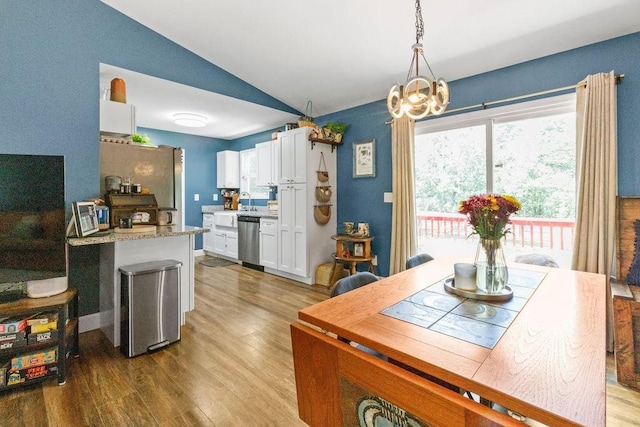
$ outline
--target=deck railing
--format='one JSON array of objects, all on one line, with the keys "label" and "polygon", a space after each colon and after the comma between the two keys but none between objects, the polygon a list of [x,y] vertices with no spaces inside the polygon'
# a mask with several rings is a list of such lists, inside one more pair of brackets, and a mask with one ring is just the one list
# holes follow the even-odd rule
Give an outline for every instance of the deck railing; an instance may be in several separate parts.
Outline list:
[{"label": "deck railing", "polygon": [[[514,246],[544,248],[564,250],[571,250],[573,243],[575,220],[563,219],[537,218],[530,218],[513,216],[508,227],[512,230],[506,237],[506,243]],[[423,237],[465,239],[473,231],[464,215],[433,212],[425,212],[417,215],[417,223],[419,238]]]}]

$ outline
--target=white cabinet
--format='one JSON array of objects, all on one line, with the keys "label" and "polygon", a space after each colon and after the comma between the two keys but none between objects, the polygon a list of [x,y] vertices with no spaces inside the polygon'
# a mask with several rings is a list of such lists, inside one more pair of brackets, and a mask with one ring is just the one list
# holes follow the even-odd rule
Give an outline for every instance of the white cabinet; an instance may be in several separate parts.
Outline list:
[{"label": "white cabinet", "polygon": [[238,259],[238,246],[237,217],[235,212],[222,211],[213,213],[213,221],[215,229],[213,233],[212,251],[217,254],[236,260]]},{"label": "white cabinet", "polygon": [[116,136],[128,136],[136,133],[135,114],[135,107],[132,105],[119,102],[104,100],[100,100],[100,132]]},{"label": "white cabinet", "polygon": [[203,228],[207,228],[211,231],[203,234],[203,251],[214,252],[214,235],[215,231],[214,216],[213,214],[203,214]]},{"label": "white cabinet", "polygon": [[260,252],[260,265],[270,268],[277,269],[278,243],[278,220],[274,218],[260,218],[260,238],[259,242]]},{"label": "white cabinet", "polygon": [[256,186],[275,186],[278,184],[279,162],[279,152],[278,150],[279,144],[277,139],[272,141],[256,144],[255,146],[257,157],[257,173]]},{"label": "white cabinet", "polygon": [[213,252],[231,258],[238,259],[238,249],[237,232],[233,231],[216,229],[214,233],[214,243]]},{"label": "white cabinet", "polygon": [[279,151],[279,165],[278,184],[301,183],[307,182],[307,172],[308,168],[307,161],[307,152],[310,148],[308,137],[311,129],[307,127],[303,127],[280,133],[278,137]]},{"label": "white cabinet", "polygon": [[336,194],[336,160],[337,152],[331,151],[332,146],[325,144],[316,144],[312,146],[308,139],[310,128],[304,127],[289,131],[281,132],[278,139],[279,144],[278,205],[279,216],[278,221],[278,266],[276,271],[282,275],[306,283],[313,283],[315,270],[319,264],[332,261],[332,254],[335,250],[335,243],[331,238],[336,229],[336,197],[331,200],[331,216],[327,224],[319,224],[314,220],[313,209],[318,203],[315,197],[315,188],[317,184],[316,173],[323,156],[329,176],[329,182]]},{"label": "white cabinet", "polygon": [[225,150],[217,153],[217,188],[236,189],[240,187],[240,175],[239,171],[240,167],[240,161],[239,152],[235,151]]},{"label": "white cabinet", "polygon": [[221,254],[224,254],[226,250],[226,236],[224,232],[216,230],[214,233],[214,252]]},{"label": "white cabinet", "polygon": [[308,212],[312,212],[307,207],[307,188],[306,184],[289,184],[287,185],[281,185],[278,192],[279,202],[279,218],[278,231],[279,235],[278,266],[279,270],[300,276],[307,276],[308,270],[308,259],[307,230]]}]

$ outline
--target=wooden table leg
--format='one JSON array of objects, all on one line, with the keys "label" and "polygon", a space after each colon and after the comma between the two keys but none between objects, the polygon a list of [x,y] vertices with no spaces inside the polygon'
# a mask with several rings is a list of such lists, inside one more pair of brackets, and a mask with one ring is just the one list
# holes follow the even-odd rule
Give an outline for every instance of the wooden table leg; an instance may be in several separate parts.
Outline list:
[{"label": "wooden table leg", "polygon": [[369,270],[372,274],[376,274],[375,266],[372,261],[369,261]]},{"label": "wooden table leg", "polygon": [[353,275],[356,273],[356,264],[358,264],[354,261],[350,261],[350,274]]}]

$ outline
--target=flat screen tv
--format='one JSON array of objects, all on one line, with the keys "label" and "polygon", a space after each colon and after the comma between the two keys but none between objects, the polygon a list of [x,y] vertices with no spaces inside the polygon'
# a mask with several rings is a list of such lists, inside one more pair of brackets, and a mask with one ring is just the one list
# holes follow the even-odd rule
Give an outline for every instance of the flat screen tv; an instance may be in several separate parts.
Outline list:
[{"label": "flat screen tv", "polygon": [[25,282],[28,288],[30,281],[41,281],[46,284],[52,280],[56,283],[64,278],[66,290],[67,261],[65,239],[66,233],[65,210],[65,180],[64,157],[53,155],[24,155],[0,153],[0,285]]}]

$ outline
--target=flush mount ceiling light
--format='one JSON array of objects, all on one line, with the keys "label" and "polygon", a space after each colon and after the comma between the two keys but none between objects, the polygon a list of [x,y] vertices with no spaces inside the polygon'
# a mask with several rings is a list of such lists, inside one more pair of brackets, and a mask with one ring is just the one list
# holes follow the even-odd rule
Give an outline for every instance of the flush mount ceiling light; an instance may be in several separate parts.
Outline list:
[{"label": "flush mount ceiling light", "polygon": [[178,125],[188,127],[202,127],[206,126],[207,117],[201,115],[190,113],[178,113],[173,115],[173,121]]},{"label": "flush mount ceiling light", "polygon": [[[415,6],[416,10],[416,43],[412,46],[413,55],[405,84],[397,84],[392,87],[387,98],[387,104],[390,114],[395,118],[400,118],[404,114],[414,120],[423,118],[430,114],[438,115],[444,112],[449,102],[449,91],[447,83],[442,79],[436,79],[423,53],[423,46],[420,42],[424,33],[424,27],[421,10],[420,1],[416,0]],[[419,60],[421,56],[432,75],[432,80],[419,74]]]}]

